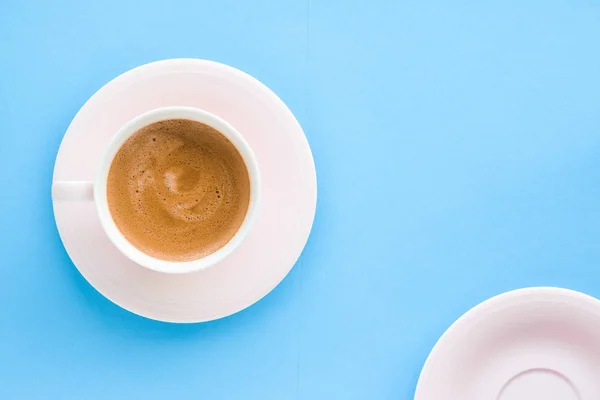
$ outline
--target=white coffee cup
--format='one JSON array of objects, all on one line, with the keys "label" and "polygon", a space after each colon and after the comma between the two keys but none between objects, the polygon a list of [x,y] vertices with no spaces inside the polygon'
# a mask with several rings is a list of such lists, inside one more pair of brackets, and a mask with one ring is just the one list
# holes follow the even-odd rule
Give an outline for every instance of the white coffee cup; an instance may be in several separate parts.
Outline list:
[{"label": "white coffee cup", "polygon": [[[93,182],[77,181],[53,181],[52,196],[54,201],[94,201],[102,227],[113,244],[126,256],[139,265],[158,272],[169,273],[186,273],[206,269],[220,262],[234,252],[248,234],[256,217],[261,195],[261,181],[258,165],[253,151],[239,132],[228,123],[216,115],[200,109],[181,106],[174,106],[151,110],[127,122],[114,136],[103,153]],[[109,170],[113,160],[119,149],[130,136],[142,128],[152,123],[170,119],[187,119],[203,123],[210,126],[220,132],[236,147],[243,159],[248,170],[250,182],[250,199],[246,215],[239,229],[229,242],[213,253],[195,260],[182,262],[161,260],[153,257],[139,250],[128,241],[118,229],[110,212],[107,197],[107,182]]]}]

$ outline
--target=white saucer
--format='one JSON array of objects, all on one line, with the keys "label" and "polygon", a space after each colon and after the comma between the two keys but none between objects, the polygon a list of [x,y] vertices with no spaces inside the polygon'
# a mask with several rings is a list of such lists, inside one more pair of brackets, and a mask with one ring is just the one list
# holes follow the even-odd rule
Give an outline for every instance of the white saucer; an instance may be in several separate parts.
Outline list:
[{"label": "white saucer", "polygon": [[209,61],[190,59],[175,59],[151,63],[131,70],[111,81],[90,98],[78,113],[67,130],[58,153],[53,180],[92,180],[101,154],[108,141],[126,121],[146,111],[163,106],[182,105],[199,107],[220,116],[236,128],[253,148],[259,164],[263,183],[262,201],[253,229],[239,249],[225,261],[207,270],[185,275],[171,275],[154,272],[141,267],[126,258],[111,243],[102,231],[93,203],[54,202],[54,214],[61,238],[68,253],[76,266],[89,283],[110,300],[129,311],[153,319],[172,322],[200,322],[224,317],[250,306],[271,291],[291,270],[307,241],[313,222],[316,205],[316,176],[313,158],[303,131],[291,112],[279,98],[259,81],[234,68]]},{"label": "white saucer", "polygon": [[414,400],[600,400],[600,301],[584,294],[570,290],[555,288],[529,288],[509,292],[492,298],[473,308],[456,321],[443,335],[434,347],[425,363],[417,385]]}]

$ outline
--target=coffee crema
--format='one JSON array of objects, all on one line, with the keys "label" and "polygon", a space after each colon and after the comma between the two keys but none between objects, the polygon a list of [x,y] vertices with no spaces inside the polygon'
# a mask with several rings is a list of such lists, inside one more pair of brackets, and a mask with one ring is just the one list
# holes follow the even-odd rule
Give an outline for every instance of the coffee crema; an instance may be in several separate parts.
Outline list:
[{"label": "coffee crema", "polygon": [[109,171],[107,185],[107,196],[110,213],[117,227],[129,242],[143,252],[155,258],[170,261],[191,261],[213,253],[225,245],[236,234],[243,222],[247,212],[250,199],[250,177],[242,156],[231,142],[217,130],[203,123],[184,119],[171,119],[150,124],[133,134],[121,147],[113,160]]}]

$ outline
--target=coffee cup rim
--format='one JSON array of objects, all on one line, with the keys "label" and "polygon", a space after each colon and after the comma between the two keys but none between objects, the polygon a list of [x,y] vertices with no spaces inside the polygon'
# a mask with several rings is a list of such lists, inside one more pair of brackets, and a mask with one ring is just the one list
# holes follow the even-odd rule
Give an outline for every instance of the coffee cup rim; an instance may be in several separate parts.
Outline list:
[{"label": "coffee cup rim", "polygon": [[[154,109],[141,114],[125,123],[112,138],[101,157],[94,182],[94,201],[102,227],[113,244],[127,257],[142,267],[161,273],[177,274],[188,273],[207,269],[219,263],[232,254],[248,235],[256,218],[261,196],[261,183],[259,167],[255,155],[250,146],[244,138],[231,124],[214,114],[199,108],[184,106],[168,106]],[[225,136],[235,147],[242,157],[248,171],[250,182],[250,198],[245,218],[236,233],[225,245],[209,255],[191,261],[170,261],[153,257],[140,250],[128,241],[118,228],[110,212],[107,195],[108,174],[114,158],[121,147],[129,137],[142,128],[153,123],[171,119],[186,119],[196,121],[207,125],[215,129]]]}]

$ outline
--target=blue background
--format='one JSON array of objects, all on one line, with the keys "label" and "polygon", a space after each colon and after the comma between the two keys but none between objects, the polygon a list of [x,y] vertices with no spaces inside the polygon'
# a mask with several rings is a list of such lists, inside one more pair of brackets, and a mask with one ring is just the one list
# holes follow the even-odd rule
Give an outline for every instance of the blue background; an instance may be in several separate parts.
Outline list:
[{"label": "blue background", "polygon": [[[0,397],[6,399],[411,399],[421,366],[440,334],[463,312],[488,297],[507,290],[533,285],[558,285],[600,296],[600,2],[590,0],[488,1],[320,1],[316,0],[202,1],[36,1],[0,0],[0,174],[1,178]],[[53,221],[50,189],[54,159],[63,134],[79,107],[108,80],[137,65],[170,57],[199,57],[227,63],[250,73],[272,88],[290,107],[303,126],[314,153],[319,181],[318,210],[311,238],[299,262],[282,284],[258,304],[232,317],[205,324],[178,326],[147,320],[118,308],[92,289],[77,272],[63,249]]]}]

